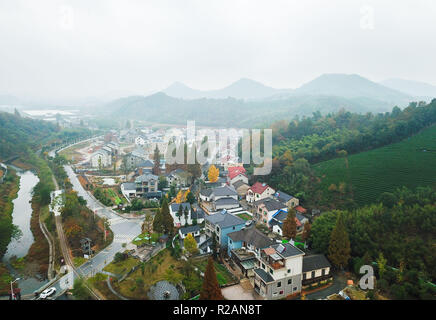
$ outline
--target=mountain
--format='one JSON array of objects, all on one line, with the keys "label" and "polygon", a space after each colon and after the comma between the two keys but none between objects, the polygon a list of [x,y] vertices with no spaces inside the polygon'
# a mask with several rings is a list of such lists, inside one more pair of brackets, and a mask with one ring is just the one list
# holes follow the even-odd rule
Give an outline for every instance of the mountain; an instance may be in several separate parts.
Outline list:
[{"label": "mountain", "polygon": [[388,79],[381,82],[380,83],[385,86],[395,90],[401,91],[414,96],[421,97],[436,98],[436,86],[427,83],[416,81],[393,78],[392,79]]},{"label": "mountain", "polygon": [[259,82],[244,78],[243,78],[222,89],[205,91],[191,88],[182,83],[178,82],[173,83],[172,85],[162,91],[169,96],[186,99],[212,98],[217,99],[224,99],[229,97],[237,99],[256,99],[268,97],[277,94],[285,92],[291,92],[291,89],[277,89],[266,86]]},{"label": "mountain", "polygon": [[223,99],[209,99],[203,98],[190,100],[171,97],[164,93],[160,92],[149,96],[136,96],[119,99],[105,105],[99,109],[98,114],[107,116],[112,119],[132,119],[158,123],[185,124],[187,120],[195,120],[197,124],[218,127],[259,127],[278,120],[290,120],[296,116],[310,116],[313,112],[320,111],[324,114],[338,111],[342,109],[359,113],[387,111],[392,110],[392,105],[371,99],[357,98],[345,98],[336,96],[310,95],[293,96],[283,99],[244,100],[231,98]]},{"label": "mountain", "polygon": [[319,95],[338,96],[346,98],[359,98],[372,99],[375,101],[386,102],[392,105],[407,106],[410,101],[413,100],[413,97],[405,93],[395,90],[374,82],[355,74],[350,75],[344,74],[324,74],[319,77],[305,84],[293,91],[292,95]]}]

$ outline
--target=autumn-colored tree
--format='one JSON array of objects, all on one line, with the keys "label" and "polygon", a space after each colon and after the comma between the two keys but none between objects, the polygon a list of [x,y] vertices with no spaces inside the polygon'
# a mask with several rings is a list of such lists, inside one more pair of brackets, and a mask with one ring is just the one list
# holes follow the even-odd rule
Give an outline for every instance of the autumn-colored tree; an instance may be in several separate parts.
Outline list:
[{"label": "autumn-colored tree", "polygon": [[211,165],[209,168],[208,173],[208,180],[213,183],[217,181],[219,176],[219,169],[214,166],[215,165]]},{"label": "autumn-colored tree", "polygon": [[337,219],[336,224],[331,233],[329,246],[328,251],[328,257],[331,262],[338,268],[342,269],[347,266],[351,254],[350,241],[346,230],[343,213],[339,213]]},{"label": "autumn-colored tree", "polygon": [[190,233],[185,237],[184,242],[184,248],[192,255],[193,255],[199,252],[198,251],[197,243],[191,233]]},{"label": "autumn-colored tree", "polygon": [[309,222],[306,222],[304,225],[303,229],[302,238],[303,241],[307,241],[309,238],[310,237],[311,225]]},{"label": "autumn-colored tree", "polygon": [[175,197],[175,201],[178,205],[179,204],[182,202],[182,196],[183,194],[181,190],[177,193],[176,199]]},{"label": "autumn-colored tree", "polygon": [[288,214],[282,226],[283,236],[289,239],[295,239],[297,232],[297,227],[295,219],[296,219],[295,211],[291,209],[288,209]]},{"label": "autumn-colored tree", "polygon": [[212,258],[213,257],[209,257],[208,262],[204,276],[203,285],[200,294],[199,300],[223,300],[224,298],[221,292],[217,279],[214,266],[214,262]]}]

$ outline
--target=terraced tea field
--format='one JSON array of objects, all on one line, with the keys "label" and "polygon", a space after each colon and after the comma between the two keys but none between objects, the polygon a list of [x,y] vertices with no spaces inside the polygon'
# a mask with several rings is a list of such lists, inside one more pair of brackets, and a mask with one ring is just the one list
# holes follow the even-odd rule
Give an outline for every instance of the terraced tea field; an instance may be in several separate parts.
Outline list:
[{"label": "terraced tea field", "polygon": [[347,170],[345,159],[341,158],[331,160],[320,163],[314,166],[314,170],[322,180],[322,187],[324,191],[333,183],[337,185],[341,182],[352,183],[355,200],[361,205],[376,201],[380,194],[384,192],[393,190],[398,187],[405,186],[412,188],[419,186],[436,186],[436,125],[424,130],[418,134],[403,141],[370,151],[352,155],[348,157],[348,162],[349,166]]}]

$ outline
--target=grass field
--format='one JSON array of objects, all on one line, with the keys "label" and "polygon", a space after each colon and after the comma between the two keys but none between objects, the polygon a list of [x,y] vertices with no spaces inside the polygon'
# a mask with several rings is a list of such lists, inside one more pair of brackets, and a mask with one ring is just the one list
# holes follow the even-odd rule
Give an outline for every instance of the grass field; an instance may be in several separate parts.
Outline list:
[{"label": "grass field", "polygon": [[327,190],[332,183],[337,185],[341,182],[345,182],[352,185],[355,201],[361,205],[376,201],[381,193],[392,191],[398,187],[405,186],[412,189],[421,186],[436,186],[436,125],[424,130],[418,134],[403,141],[373,150],[349,156],[348,161],[349,166],[347,170],[345,159],[341,158],[331,160],[320,163],[314,166],[314,170],[321,179],[322,186],[323,190]]}]

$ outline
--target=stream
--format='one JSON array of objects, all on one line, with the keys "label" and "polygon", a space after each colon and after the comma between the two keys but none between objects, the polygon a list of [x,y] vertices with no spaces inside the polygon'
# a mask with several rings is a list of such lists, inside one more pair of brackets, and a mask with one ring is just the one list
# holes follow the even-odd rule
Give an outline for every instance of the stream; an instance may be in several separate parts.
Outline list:
[{"label": "stream", "polygon": [[10,262],[11,257],[21,258],[26,256],[31,246],[34,242],[34,238],[30,228],[30,225],[32,213],[31,203],[30,202],[32,198],[32,191],[34,187],[39,181],[38,177],[30,171],[21,172],[17,171],[17,174],[20,178],[20,184],[17,198],[12,201],[14,206],[12,216],[14,225],[18,226],[21,232],[19,239],[12,239],[3,258],[3,261],[14,277],[18,277],[21,279],[18,282],[19,286],[22,290],[22,294],[29,294],[43,285],[46,281],[42,281],[34,277],[27,277],[18,270],[14,269]]}]

